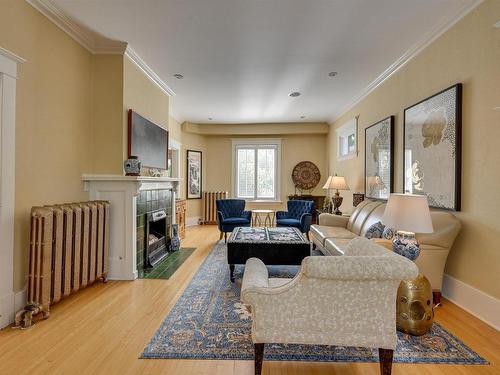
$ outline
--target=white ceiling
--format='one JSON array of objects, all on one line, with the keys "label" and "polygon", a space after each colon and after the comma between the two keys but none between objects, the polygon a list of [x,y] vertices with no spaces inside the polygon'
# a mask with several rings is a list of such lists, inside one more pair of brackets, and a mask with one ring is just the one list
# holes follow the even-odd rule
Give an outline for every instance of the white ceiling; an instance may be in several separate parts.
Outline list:
[{"label": "white ceiling", "polygon": [[[245,123],[268,122],[328,121],[338,115],[390,66],[411,49],[424,44],[478,0],[124,0],[52,0],[72,18],[109,38],[128,42],[137,53],[167,84],[176,94],[171,101],[171,113],[177,120],[204,123]],[[303,94],[296,99],[288,96],[291,91],[299,91]],[[338,77],[328,78],[329,71],[339,71]],[[177,72],[185,76],[181,81],[173,77]]]}]

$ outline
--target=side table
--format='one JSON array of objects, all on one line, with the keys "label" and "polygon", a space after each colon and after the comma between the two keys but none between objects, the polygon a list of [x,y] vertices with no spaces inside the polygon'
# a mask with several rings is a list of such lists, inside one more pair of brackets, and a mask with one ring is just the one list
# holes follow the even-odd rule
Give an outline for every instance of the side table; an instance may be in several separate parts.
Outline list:
[{"label": "side table", "polygon": [[258,209],[256,210],[252,210],[252,226],[255,227],[273,227],[274,225],[275,210]]}]

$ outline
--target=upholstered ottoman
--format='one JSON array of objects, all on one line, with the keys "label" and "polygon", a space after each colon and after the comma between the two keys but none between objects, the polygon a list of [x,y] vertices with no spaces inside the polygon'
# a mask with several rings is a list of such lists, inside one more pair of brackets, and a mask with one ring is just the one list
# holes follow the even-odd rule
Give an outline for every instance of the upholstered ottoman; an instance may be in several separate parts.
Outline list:
[{"label": "upholstered ottoman", "polygon": [[230,270],[230,276],[231,282],[234,282],[234,270],[235,264],[245,264],[248,259],[254,257],[258,258],[263,261],[265,265],[300,265],[303,259],[310,255],[310,243],[302,233],[296,227],[237,227],[233,231],[227,242],[227,257]]}]

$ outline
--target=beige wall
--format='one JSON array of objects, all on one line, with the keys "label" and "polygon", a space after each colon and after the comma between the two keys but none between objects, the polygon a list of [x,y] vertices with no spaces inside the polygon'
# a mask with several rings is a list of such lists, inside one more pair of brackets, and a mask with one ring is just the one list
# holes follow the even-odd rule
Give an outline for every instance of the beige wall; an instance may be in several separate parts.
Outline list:
[{"label": "beige wall", "polygon": [[[454,26],[352,109],[333,124],[329,142],[330,171],[345,175],[349,184],[362,187],[364,151],[364,128],[392,114],[396,115],[395,148],[395,186],[397,192],[402,192],[402,133],[403,109],[457,82],[463,82],[462,211],[456,214],[463,224],[463,228],[448,259],[446,273],[495,297],[500,299],[500,252],[497,244],[500,237],[500,202],[497,191],[500,184],[500,153],[499,149],[500,131],[500,112],[492,110],[500,104],[500,30],[491,26],[498,21],[500,13],[500,1],[486,1]],[[359,115],[359,157],[348,161],[336,162],[335,128],[357,115]],[[352,203],[350,195],[343,205],[347,211]]]},{"label": "beige wall", "polygon": [[123,60],[123,155],[123,160],[127,158],[128,126],[128,120],[127,111],[131,109],[148,119],[167,129],[169,122],[169,97],[140,70],[135,64],[126,57]]},{"label": "beige wall", "polygon": [[17,86],[16,129],[16,188],[15,221],[14,287],[17,292],[24,287],[29,239],[29,214],[30,206],[88,199],[81,182],[81,174],[90,170],[90,160],[91,72],[92,56],[45,17],[24,1],[12,0],[1,0],[0,5],[0,46],[28,60],[19,66]]},{"label": "beige wall", "polygon": [[[179,190],[179,198],[186,198],[186,171],[187,149],[191,150],[202,151],[202,190],[204,190],[206,185],[207,159],[207,141],[205,136],[191,133],[185,131],[184,126],[171,117],[169,123],[169,136],[182,144],[180,159],[180,176],[182,179]],[[189,199],[187,202],[187,209],[186,216],[189,218],[201,217],[202,213],[201,199]]]},{"label": "beige wall", "polygon": [[[282,138],[281,179],[281,187],[280,198],[282,202],[277,204],[265,203],[249,203],[248,208],[263,208],[280,209],[286,207],[287,196],[295,191],[291,176],[293,168],[298,162],[307,160],[315,163],[318,167],[321,173],[322,177],[321,183],[315,188],[312,194],[319,195],[325,195],[321,187],[327,179],[326,170],[326,149],[327,139],[326,134],[311,134],[291,135],[284,134],[280,135],[271,135],[261,136],[251,135],[252,138]],[[232,139],[237,137],[231,135],[219,135],[215,136],[207,136],[207,154],[208,152],[207,169],[205,175],[206,182],[205,187],[207,190],[218,191],[229,191],[231,195],[232,181]],[[279,126],[285,127],[288,125],[284,124]]]},{"label": "beige wall", "polygon": [[92,102],[91,143],[91,172],[98,174],[123,174],[123,153],[124,133],[123,129],[124,75],[124,59],[122,55],[93,55],[92,60],[92,90],[91,94]]}]

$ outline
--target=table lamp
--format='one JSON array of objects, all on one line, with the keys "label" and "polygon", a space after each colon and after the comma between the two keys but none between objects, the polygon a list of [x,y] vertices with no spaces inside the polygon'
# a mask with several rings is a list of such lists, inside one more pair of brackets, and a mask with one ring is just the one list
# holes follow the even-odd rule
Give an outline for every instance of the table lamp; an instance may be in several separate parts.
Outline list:
[{"label": "table lamp", "polygon": [[340,197],[339,190],[349,190],[349,186],[348,186],[344,177],[342,176],[337,176],[336,174],[333,176],[329,176],[327,181],[323,187],[324,190],[336,189],[335,195],[331,199],[333,206],[333,213],[337,215],[343,215],[339,208],[343,201],[343,197]]},{"label": "table lamp", "polygon": [[396,233],[393,240],[393,251],[406,257],[411,260],[415,260],[418,256],[420,252],[420,246],[415,236],[415,233],[433,233],[433,228],[427,198],[425,195],[397,194],[392,193],[390,196],[381,221],[384,225],[395,229]]}]

